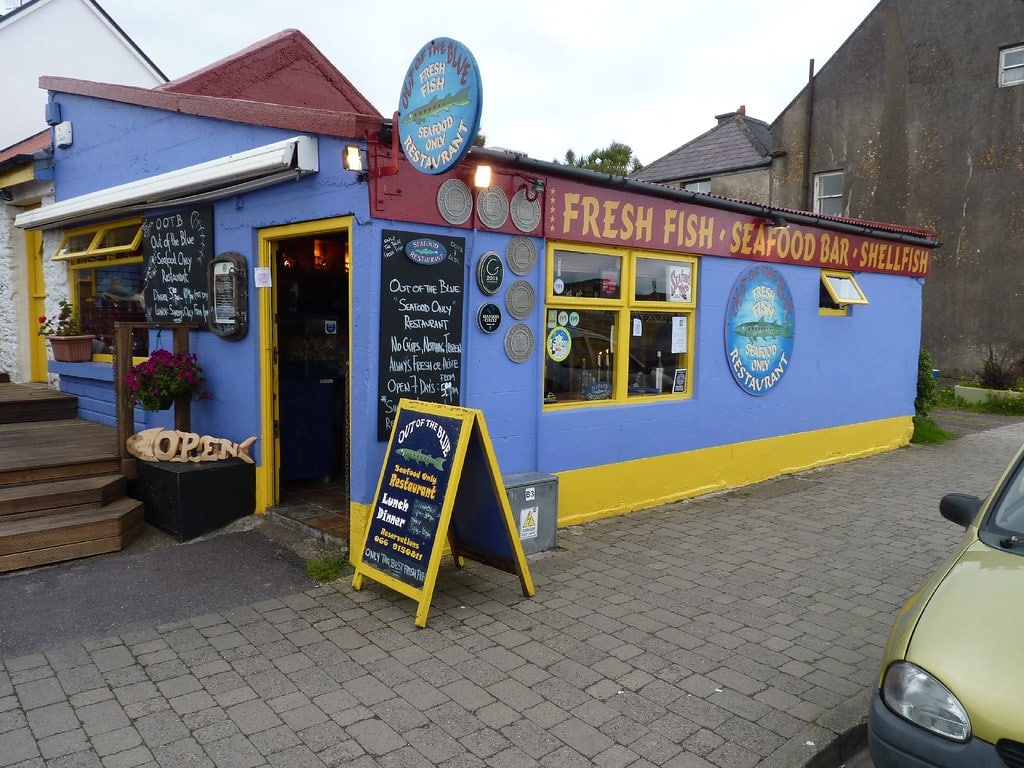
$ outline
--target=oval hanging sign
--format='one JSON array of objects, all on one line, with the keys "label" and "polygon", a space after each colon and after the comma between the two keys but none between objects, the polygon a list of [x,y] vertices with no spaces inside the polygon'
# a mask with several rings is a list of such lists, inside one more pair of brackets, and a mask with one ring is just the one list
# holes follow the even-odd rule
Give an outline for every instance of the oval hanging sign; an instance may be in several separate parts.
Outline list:
[{"label": "oval hanging sign", "polygon": [[406,256],[415,263],[423,265],[434,265],[443,262],[447,257],[447,250],[443,244],[430,238],[419,238],[408,242],[405,247]]},{"label": "oval hanging sign", "polygon": [[407,71],[402,85],[399,106],[398,130],[403,152],[412,166],[422,173],[437,174],[446,172],[459,162],[473,144],[479,125],[482,108],[482,86],[477,63],[471,52],[463,44],[448,38],[438,38],[425,44],[416,55]]},{"label": "oval hanging sign", "polygon": [[750,395],[761,396],[771,391],[784,376],[791,362],[794,339],[795,315],[793,300],[787,284],[781,274],[771,266],[758,265],[745,270],[735,281],[727,304],[725,330],[725,341],[729,368],[738,385]]}]

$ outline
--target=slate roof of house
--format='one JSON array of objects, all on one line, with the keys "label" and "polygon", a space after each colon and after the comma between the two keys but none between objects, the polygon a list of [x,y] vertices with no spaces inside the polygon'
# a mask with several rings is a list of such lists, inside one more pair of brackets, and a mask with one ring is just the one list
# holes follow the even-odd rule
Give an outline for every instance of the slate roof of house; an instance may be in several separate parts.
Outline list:
[{"label": "slate roof of house", "polygon": [[715,127],[631,175],[632,179],[654,182],[667,182],[693,179],[726,173],[769,166],[772,141],[768,123],[747,116],[742,106],[738,111],[716,116],[718,123]]},{"label": "slate roof of house", "polygon": [[300,31],[291,29],[283,31],[198,71],[153,89],[47,76],[40,78],[40,86],[51,91],[67,93],[212,118],[347,138],[358,138],[381,127],[382,116],[372,105]]}]

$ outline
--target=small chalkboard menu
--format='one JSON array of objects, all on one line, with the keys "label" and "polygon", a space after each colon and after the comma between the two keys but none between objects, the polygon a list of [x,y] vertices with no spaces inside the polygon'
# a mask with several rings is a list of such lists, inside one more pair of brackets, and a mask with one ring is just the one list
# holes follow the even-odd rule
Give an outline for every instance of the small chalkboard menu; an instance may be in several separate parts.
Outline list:
[{"label": "small chalkboard menu", "polygon": [[391,430],[398,402],[402,398],[453,405],[459,405],[461,384],[465,246],[464,238],[440,237],[385,229],[382,234],[381,300],[379,346],[378,441],[386,441]]},{"label": "small chalkboard menu", "polygon": [[207,206],[180,209],[176,211],[144,217],[143,221],[144,295],[147,321],[157,323],[196,323],[203,330],[208,328],[209,300],[208,265],[214,253],[212,207]]},{"label": "small chalkboard menu", "polygon": [[465,408],[401,399],[398,408],[353,577],[353,589],[360,590],[365,576],[419,602],[415,625],[425,627],[444,543],[448,543],[458,566],[467,558],[518,575],[524,596],[533,596],[534,589],[482,412]]}]

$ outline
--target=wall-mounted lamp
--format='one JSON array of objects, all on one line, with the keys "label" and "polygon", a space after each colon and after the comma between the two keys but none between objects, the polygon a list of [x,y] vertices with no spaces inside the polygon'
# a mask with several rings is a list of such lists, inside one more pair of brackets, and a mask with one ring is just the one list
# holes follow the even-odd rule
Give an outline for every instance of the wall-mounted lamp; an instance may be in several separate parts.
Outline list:
[{"label": "wall-mounted lamp", "polygon": [[491,184],[491,166],[489,165],[481,164],[476,167],[474,175],[474,186],[478,188],[488,188]]},{"label": "wall-mounted lamp", "polygon": [[774,230],[788,229],[788,223],[784,217],[778,214],[774,214],[770,219],[770,228]]},{"label": "wall-mounted lamp", "polygon": [[520,189],[524,191],[527,200],[531,202],[535,201],[541,193],[543,193],[545,189],[545,183],[544,179],[537,178],[531,180],[527,179],[527,183],[521,185]]},{"label": "wall-mounted lamp", "polygon": [[369,175],[368,171],[363,162],[362,155],[362,151],[358,145],[345,145],[343,152],[343,166],[347,170],[357,173],[357,182],[362,183],[367,182]]},{"label": "wall-mounted lamp", "polygon": [[343,165],[346,170],[357,172],[362,172],[364,169],[361,152],[360,148],[356,145],[346,145],[344,149],[343,158]]}]

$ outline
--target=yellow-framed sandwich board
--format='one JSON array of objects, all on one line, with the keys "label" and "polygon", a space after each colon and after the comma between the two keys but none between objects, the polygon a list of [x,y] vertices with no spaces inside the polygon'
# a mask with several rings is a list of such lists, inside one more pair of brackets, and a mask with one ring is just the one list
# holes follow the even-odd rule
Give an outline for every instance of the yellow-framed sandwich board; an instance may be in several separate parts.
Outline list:
[{"label": "yellow-framed sandwich board", "polygon": [[418,602],[415,625],[425,628],[445,539],[459,568],[467,558],[518,575],[524,596],[534,596],[534,588],[482,412],[474,409],[403,399],[399,403],[353,577],[352,587],[358,591],[367,577]]}]

